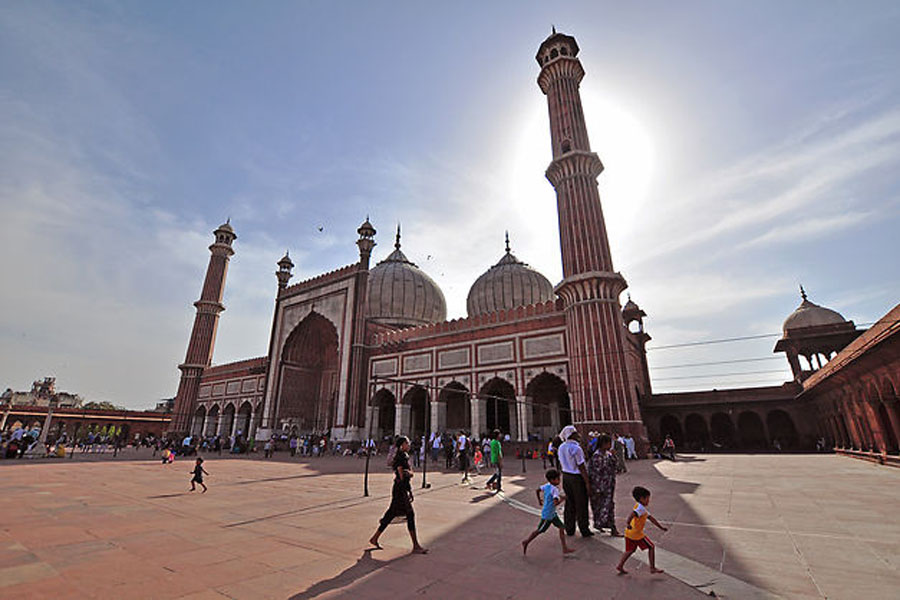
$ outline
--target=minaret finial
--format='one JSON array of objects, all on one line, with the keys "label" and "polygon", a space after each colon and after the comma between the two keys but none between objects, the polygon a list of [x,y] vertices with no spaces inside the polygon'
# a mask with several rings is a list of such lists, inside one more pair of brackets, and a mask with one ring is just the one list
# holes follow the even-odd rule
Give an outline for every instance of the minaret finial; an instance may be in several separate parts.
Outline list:
[{"label": "minaret finial", "polygon": [[552,35],[555,35],[556,33],[555,25],[552,24],[551,26],[552,30]]},{"label": "minaret finial", "polygon": [[800,291],[802,299],[805,301],[807,300],[807,295],[801,283],[800,285]]},{"label": "minaret finial", "polygon": [[510,247],[509,234],[507,230],[505,233],[505,247],[506,253],[510,253],[511,252]]},{"label": "minaret finial", "polygon": [[398,222],[396,235],[395,242],[395,248],[399,250],[401,246],[400,241],[401,234],[400,223]]},{"label": "minaret finial", "polygon": [[230,214],[227,218],[226,223],[230,225]]}]

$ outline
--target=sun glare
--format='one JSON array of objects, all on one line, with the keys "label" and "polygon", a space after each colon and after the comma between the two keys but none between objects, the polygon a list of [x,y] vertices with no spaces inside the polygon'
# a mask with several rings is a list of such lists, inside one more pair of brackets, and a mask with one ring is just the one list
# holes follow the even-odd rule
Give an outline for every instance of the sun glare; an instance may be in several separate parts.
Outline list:
[{"label": "sun glare", "polygon": [[[607,227],[612,245],[617,246],[635,232],[640,212],[647,199],[654,173],[655,151],[654,140],[637,115],[611,97],[582,91],[589,137],[593,150],[598,153],[606,168],[598,179]],[[546,105],[532,105],[517,119],[520,133],[509,171],[509,188],[519,210],[518,225],[529,238],[519,243],[527,246],[531,262],[550,277],[560,274],[556,205],[553,190],[543,174],[551,159]]]}]

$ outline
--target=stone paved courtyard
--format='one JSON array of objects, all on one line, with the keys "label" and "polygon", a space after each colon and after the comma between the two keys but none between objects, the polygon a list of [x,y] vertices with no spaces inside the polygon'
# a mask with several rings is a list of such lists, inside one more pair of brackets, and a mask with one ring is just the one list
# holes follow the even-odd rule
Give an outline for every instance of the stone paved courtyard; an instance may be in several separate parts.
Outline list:
[{"label": "stone paved courtyard", "polygon": [[712,591],[722,598],[896,598],[900,583],[900,517],[897,513],[900,471],[835,456],[683,456],[679,462],[638,461],[619,479],[617,504],[620,521],[630,506],[629,489],[639,483],[653,490],[652,513],[672,526],[667,534],[647,526],[658,545],[665,575],[651,576],[646,565],[634,561],[627,577],[612,573],[622,540],[573,538],[576,554],[563,560],[554,533],[537,539],[524,559],[518,543],[535,524],[533,491],[542,476],[540,461],[529,461],[523,476],[520,462],[508,463],[504,498],[461,485],[455,473],[428,473],[431,490],[417,490],[416,505],[421,540],[432,551],[426,556],[411,556],[404,525],[392,525],[382,538],[385,550],[368,551],[366,542],[387,503],[391,481],[382,456],[372,460],[371,497],[362,497],[362,461],[350,457],[312,460],[208,458],[209,494],[188,494],[189,461],[166,466],[150,461],[91,457],[89,461],[0,462],[0,597],[7,598],[358,598],[548,598],[702,598]]}]

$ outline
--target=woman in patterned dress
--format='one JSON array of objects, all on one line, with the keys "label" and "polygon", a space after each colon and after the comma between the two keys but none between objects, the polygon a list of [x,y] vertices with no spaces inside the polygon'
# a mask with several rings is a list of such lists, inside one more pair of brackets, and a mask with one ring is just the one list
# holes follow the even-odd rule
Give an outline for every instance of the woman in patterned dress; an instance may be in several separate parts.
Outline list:
[{"label": "woman in patterned dress", "polygon": [[613,537],[621,537],[615,525],[614,497],[617,468],[617,457],[611,450],[612,443],[609,435],[601,434],[597,439],[596,449],[588,462],[588,471],[591,487],[590,501],[592,510],[594,526],[599,532],[608,527]]}]

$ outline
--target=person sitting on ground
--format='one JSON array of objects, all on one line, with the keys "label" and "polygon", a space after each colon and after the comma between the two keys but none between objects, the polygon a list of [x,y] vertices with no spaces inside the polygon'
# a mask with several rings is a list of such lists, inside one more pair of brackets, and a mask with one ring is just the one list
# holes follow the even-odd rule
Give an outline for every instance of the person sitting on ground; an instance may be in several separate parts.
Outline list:
[{"label": "person sitting on ground", "polygon": [[639,548],[648,551],[651,573],[664,573],[662,569],[655,568],[655,546],[644,532],[644,527],[648,519],[655,525],[665,532],[669,529],[655,519],[647,510],[651,494],[649,490],[637,485],[632,491],[632,495],[636,503],[626,522],[625,539],[625,551],[621,557],[616,569],[618,573],[623,574],[628,573],[624,568],[625,561]]},{"label": "person sitting on ground", "polygon": [[565,532],[565,528],[557,513],[557,506],[566,500],[559,490],[560,480],[560,473],[554,469],[549,469],[545,475],[547,482],[536,490],[537,501],[542,507],[541,517],[537,527],[522,543],[523,555],[527,555],[527,547],[537,536],[548,530],[551,524],[558,529],[563,555],[576,551],[567,545]]}]

